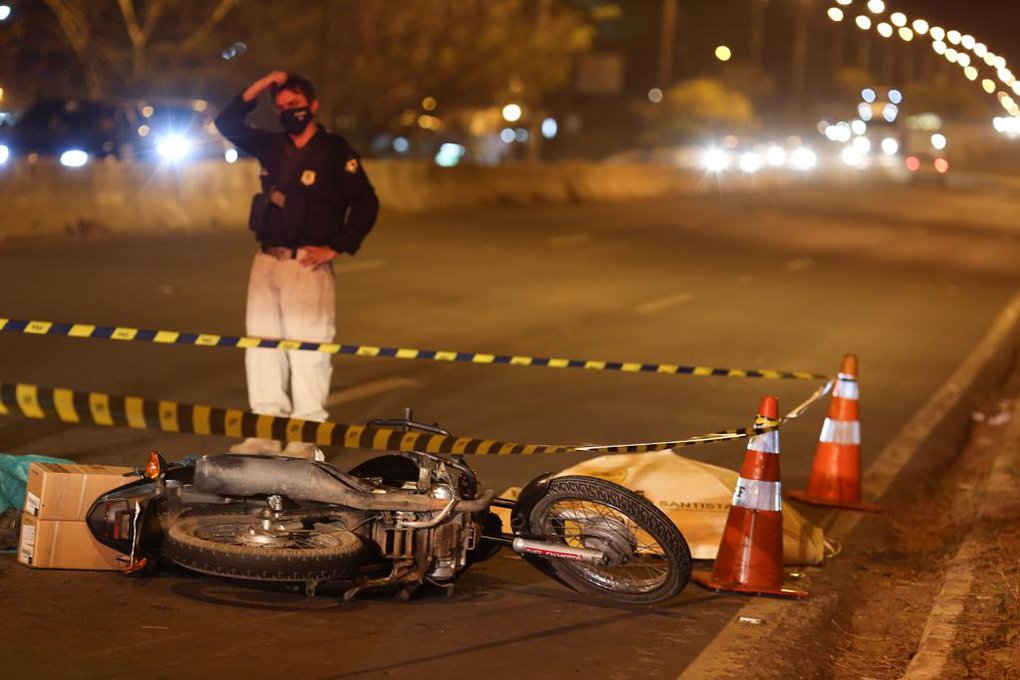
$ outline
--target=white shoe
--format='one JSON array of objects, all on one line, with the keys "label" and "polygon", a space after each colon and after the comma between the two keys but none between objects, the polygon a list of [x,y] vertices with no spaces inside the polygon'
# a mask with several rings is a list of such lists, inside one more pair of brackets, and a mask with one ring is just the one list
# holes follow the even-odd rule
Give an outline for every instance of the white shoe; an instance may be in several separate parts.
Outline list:
[{"label": "white shoe", "polygon": [[249,437],[242,442],[234,445],[229,448],[229,453],[255,455],[281,455],[281,445],[280,441]]},{"label": "white shoe", "polygon": [[322,462],[326,459],[323,453],[316,445],[303,442],[296,442],[292,441],[287,443],[286,447],[283,450],[282,455],[292,457]]}]

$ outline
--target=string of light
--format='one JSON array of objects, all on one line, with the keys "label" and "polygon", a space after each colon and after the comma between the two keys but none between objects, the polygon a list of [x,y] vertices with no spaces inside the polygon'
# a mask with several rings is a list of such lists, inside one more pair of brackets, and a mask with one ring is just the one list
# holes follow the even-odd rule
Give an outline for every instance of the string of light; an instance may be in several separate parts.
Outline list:
[{"label": "string of light", "polygon": [[[968,81],[977,82],[980,77],[980,85],[984,92],[995,96],[1000,105],[1013,117],[1020,117],[1020,106],[1014,97],[1020,97],[1020,83],[1010,69],[1005,58],[992,52],[985,43],[978,41],[974,36],[955,29],[932,25],[923,18],[910,19],[905,13],[898,11],[889,13],[887,3],[883,0],[869,0],[858,10],[854,10],[855,0],[835,0],[836,4],[828,8],[827,15],[833,22],[843,22],[855,11],[854,24],[863,31],[875,30],[883,39],[897,37],[905,42],[928,38],[935,53],[961,68]],[[981,68],[995,69],[995,78],[981,76]]]}]

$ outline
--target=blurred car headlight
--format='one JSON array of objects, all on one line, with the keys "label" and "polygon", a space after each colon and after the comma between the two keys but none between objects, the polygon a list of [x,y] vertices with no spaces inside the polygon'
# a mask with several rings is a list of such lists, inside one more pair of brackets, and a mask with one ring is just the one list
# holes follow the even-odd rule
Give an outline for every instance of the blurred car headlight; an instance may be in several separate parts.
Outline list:
[{"label": "blurred car headlight", "polygon": [[157,153],[166,160],[171,161],[178,161],[184,159],[189,153],[191,149],[191,142],[186,138],[180,135],[169,135],[160,139],[157,144]]},{"label": "blurred car headlight", "polygon": [[758,153],[752,152],[744,152],[739,159],[739,166],[742,171],[749,174],[755,173],[762,168],[762,158]]},{"label": "blurred car headlight", "polygon": [[841,158],[844,164],[851,167],[859,167],[863,165],[864,157],[866,152],[862,152],[860,148],[856,145],[850,145],[843,148],[841,152]]},{"label": "blurred car headlight", "polygon": [[774,145],[769,148],[766,153],[766,162],[772,167],[780,167],[785,164],[787,157],[786,151],[781,147]]},{"label": "blurred car headlight", "polygon": [[793,167],[799,170],[806,171],[814,169],[817,165],[818,159],[817,154],[810,149],[802,147],[793,151],[790,156],[790,160]]},{"label": "blurred car headlight", "polygon": [[705,151],[702,159],[705,169],[716,174],[723,171],[729,166],[729,158],[727,153],[720,149],[712,148]]},{"label": "blurred car headlight", "polygon": [[66,167],[71,167],[75,168],[84,166],[88,161],[88,154],[82,150],[72,149],[62,153],[59,160],[61,164]]},{"label": "blurred car headlight", "polygon": [[435,163],[442,167],[453,167],[457,165],[466,153],[466,148],[461,145],[453,143],[443,143],[440,148],[434,159]]},{"label": "blurred car headlight", "polygon": [[9,149],[7,145],[0,144],[0,165],[6,164],[9,158],[10,154]]},{"label": "blurred car headlight", "polygon": [[881,141],[881,148],[884,154],[891,156],[897,154],[899,150],[899,143],[895,138],[887,137]]}]

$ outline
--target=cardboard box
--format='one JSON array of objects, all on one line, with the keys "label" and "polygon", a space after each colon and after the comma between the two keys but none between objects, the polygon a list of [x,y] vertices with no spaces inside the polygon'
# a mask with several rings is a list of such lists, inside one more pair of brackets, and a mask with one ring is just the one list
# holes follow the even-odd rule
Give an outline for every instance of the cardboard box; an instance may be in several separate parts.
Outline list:
[{"label": "cardboard box", "polygon": [[34,568],[109,570],[120,570],[127,564],[117,557],[121,554],[95,541],[84,521],[41,520],[25,512],[22,516],[21,533],[17,561]]},{"label": "cardboard box", "polygon": [[29,466],[26,497],[24,509],[25,513],[41,520],[54,521],[84,521],[91,505],[103,493],[132,481],[123,476],[133,468],[119,466],[42,463],[36,462]]}]

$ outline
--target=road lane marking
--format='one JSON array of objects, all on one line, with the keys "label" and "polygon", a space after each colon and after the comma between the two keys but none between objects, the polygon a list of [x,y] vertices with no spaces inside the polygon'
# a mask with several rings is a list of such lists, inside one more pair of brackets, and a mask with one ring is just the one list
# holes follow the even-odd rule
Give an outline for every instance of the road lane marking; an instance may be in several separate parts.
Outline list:
[{"label": "road lane marking", "polygon": [[815,263],[814,259],[809,257],[805,257],[786,261],[783,266],[785,271],[789,273],[794,273],[807,270],[814,267]]},{"label": "road lane marking", "polygon": [[634,309],[635,313],[642,315],[652,314],[674,306],[693,301],[696,297],[695,293],[687,292],[679,293],[651,300],[638,305]]},{"label": "road lane marking", "polygon": [[390,377],[366,383],[332,393],[327,397],[326,406],[335,406],[352,402],[386,393],[396,389],[421,386],[422,382],[416,379],[400,377]]},{"label": "road lane marking", "polygon": [[574,247],[587,244],[591,242],[591,238],[590,234],[583,232],[552,237],[548,241],[548,246],[556,248]]},{"label": "road lane marking", "polygon": [[334,269],[335,274],[349,274],[380,269],[385,267],[385,261],[378,259],[370,259],[361,261],[345,262],[339,263]]}]

